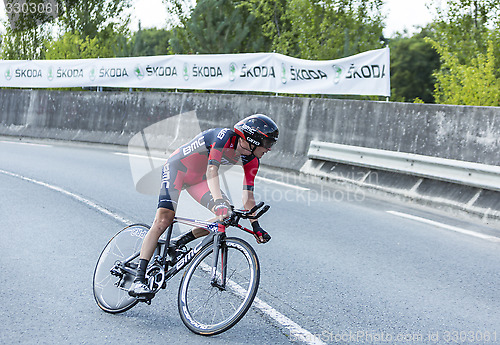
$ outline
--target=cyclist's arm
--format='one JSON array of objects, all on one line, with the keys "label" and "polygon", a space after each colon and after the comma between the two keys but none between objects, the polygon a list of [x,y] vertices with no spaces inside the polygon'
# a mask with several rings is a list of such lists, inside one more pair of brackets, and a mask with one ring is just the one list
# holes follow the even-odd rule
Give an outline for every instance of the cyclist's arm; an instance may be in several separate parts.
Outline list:
[{"label": "cyclist's arm", "polygon": [[[257,220],[250,220],[254,233],[254,235],[258,243],[266,243],[272,238],[260,225]],[[243,190],[243,203],[246,209],[252,209],[255,205],[254,194],[252,190]]]},{"label": "cyclist's arm", "polygon": [[244,173],[243,188],[242,198],[243,204],[245,209],[249,210],[253,208],[256,204],[254,196],[254,190],[255,178],[257,174],[259,167],[259,161],[255,156],[253,158],[245,162],[243,166]]},{"label": "cyclist's arm", "polygon": [[[253,191],[251,190],[243,190],[242,196],[243,206],[244,204],[244,209],[249,210],[253,208],[256,204]],[[251,220],[249,221],[253,222],[256,220]]]},{"label": "cyclist's arm", "polygon": [[219,175],[219,168],[223,154],[223,150],[229,148],[231,144],[231,131],[225,128],[216,130],[209,133],[215,137],[206,138],[206,141],[210,143],[209,148],[208,164],[206,173],[207,181],[208,186],[214,200],[222,199],[222,194],[220,186]]},{"label": "cyclist's arm", "polygon": [[206,177],[207,175],[207,183],[210,191],[214,200],[222,199],[222,195],[220,187],[219,174],[218,175],[219,167],[216,165],[209,164],[207,168]]}]

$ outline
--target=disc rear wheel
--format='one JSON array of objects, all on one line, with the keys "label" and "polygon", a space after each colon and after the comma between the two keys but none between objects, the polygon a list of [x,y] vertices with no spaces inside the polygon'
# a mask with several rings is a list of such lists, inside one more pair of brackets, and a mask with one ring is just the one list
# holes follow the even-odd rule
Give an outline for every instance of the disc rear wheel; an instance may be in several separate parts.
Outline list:
[{"label": "disc rear wheel", "polygon": [[123,312],[133,307],[138,303],[137,299],[128,295],[128,291],[134,280],[138,265],[139,254],[144,237],[149,230],[149,226],[142,224],[135,224],[125,228],[116,234],[108,243],[103,250],[99,258],[94,272],[93,283],[93,287],[94,297],[99,307],[103,310],[110,313],[118,313]]}]

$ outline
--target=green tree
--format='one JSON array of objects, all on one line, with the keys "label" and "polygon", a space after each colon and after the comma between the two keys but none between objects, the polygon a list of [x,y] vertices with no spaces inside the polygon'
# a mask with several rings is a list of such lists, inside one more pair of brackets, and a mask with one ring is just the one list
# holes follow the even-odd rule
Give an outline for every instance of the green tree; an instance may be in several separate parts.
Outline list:
[{"label": "green tree", "polygon": [[398,101],[413,101],[417,98],[426,103],[434,103],[434,85],[436,81],[433,73],[439,69],[440,65],[440,59],[439,55],[432,46],[432,44],[424,40],[429,34],[427,29],[423,29],[420,33],[416,34],[411,37],[407,37],[400,35],[395,37],[390,40],[391,55],[391,99]]},{"label": "green tree", "polygon": [[268,50],[274,51],[283,54],[287,54],[293,56],[299,56],[298,39],[294,35],[292,28],[292,18],[289,12],[290,0],[248,0],[238,5],[248,9],[251,14],[256,17],[257,23],[261,28],[262,35],[266,40],[268,44]]},{"label": "green tree", "polygon": [[123,36],[118,39],[115,51],[115,55],[120,57],[133,56],[146,56],[167,55],[169,52],[170,43],[169,42],[172,36],[172,32],[168,30],[164,29],[151,28],[142,30],[140,23],[138,31],[134,32],[131,37]]},{"label": "green tree", "polygon": [[[52,60],[53,59],[82,59],[86,58],[109,57],[112,55],[109,49],[103,49],[99,46],[98,39],[87,37],[84,39],[79,35],[71,32],[67,32],[56,41],[52,41],[47,43],[46,59]],[[109,52],[107,57],[104,52]]]},{"label": "green tree", "polygon": [[149,28],[150,29],[140,30],[133,35],[132,39],[132,43],[134,47],[132,56],[143,56],[160,55],[164,55],[168,54],[170,45],[169,41],[172,37],[171,31],[165,29]]},{"label": "green tree", "polygon": [[347,56],[375,48],[380,48],[379,38],[382,34],[383,24],[383,17],[381,13],[382,0],[298,0],[282,1],[260,0],[250,0],[246,3],[250,8],[250,12],[260,20],[262,24],[263,35],[272,40],[272,49],[284,54],[307,59],[333,59]]},{"label": "green tree", "polygon": [[444,7],[436,6],[437,17],[433,24],[433,35],[429,40],[441,57],[441,69],[435,73],[436,82],[434,94],[436,102],[448,104],[481,105],[493,105],[498,106],[498,92],[500,72],[500,22],[499,18],[500,10],[500,2],[496,0],[448,0]]},{"label": "green tree", "polygon": [[68,32],[79,33],[82,38],[88,37],[91,39],[99,35],[106,38],[114,32],[127,32],[127,27],[130,21],[130,15],[125,12],[130,6],[131,0],[65,0],[62,14],[59,18],[58,24],[62,27],[63,32]]},{"label": "green tree", "polygon": [[[120,50],[120,46],[129,34],[128,24],[130,23],[130,15],[126,11],[130,6],[131,0],[66,0],[64,4],[62,15],[59,17],[58,24],[62,29],[63,34],[61,38],[67,33],[72,33],[71,37],[79,36],[82,42],[93,42],[91,46],[98,47],[100,50],[95,57],[115,57]],[[91,51],[88,46],[84,49]],[[92,55],[97,54],[94,51]]]},{"label": "green tree", "polygon": [[229,0],[200,0],[192,11],[190,17],[183,20],[182,26],[177,27],[173,31],[173,37],[171,40],[171,48],[173,53],[224,53],[255,52],[264,50],[265,40],[261,34],[260,27],[257,23],[256,18],[252,15],[242,6],[236,6],[239,1]]},{"label": "green tree", "polygon": [[289,8],[294,35],[297,39],[301,58],[312,59],[331,59],[343,57],[380,47],[379,38],[382,34],[383,25],[380,10],[382,2],[378,0],[292,0]]},{"label": "green tree", "polygon": [[460,63],[466,63],[476,57],[477,53],[486,54],[488,41],[493,40],[495,43],[495,55],[500,58],[500,50],[498,36],[500,20],[500,2],[497,0],[447,0],[444,7],[436,5],[437,18],[434,22],[435,32],[434,40],[439,43],[441,47],[446,47],[450,52],[454,52]]},{"label": "green tree", "polygon": [[2,37],[2,42],[0,50],[0,59],[9,60],[24,60],[45,59],[45,47],[44,42],[52,39],[51,28],[50,24],[45,24],[21,30],[15,30],[7,23],[3,23],[5,31],[5,33]]},{"label": "green tree", "polygon": [[[6,59],[44,59],[47,47],[53,50],[51,57],[55,54],[54,49],[70,48],[68,55],[75,56],[74,44],[78,42],[77,35],[81,42],[93,42],[94,47],[98,45],[100,50],[96,57],[109,57],[114,56],[115,47],[118,43],[118,39],[128,34],[127,26],[131,16],[124,10],[130,6],[130,0],[84,0],[78,1],[74,0],[58,1],[61,11],[61,16],[42,25],[36,25],[38,18],[23,18],[15,30],[7,26],[2,45],[1,58]],[[59,29],[60,34],[55,39],[51,33]],[[80,51],[91,51],[88,46],[80,49]],[[61,51],[55,55],[65,55]],[[54,42],[62,39],[61,43]]]},{"label": "green tree", "polygon": [[436,101],[442,104],[470,105],[485,106],[500,106],[500,80],[495,77],[495,66],[494,45],[492,41],[488,42],[487,54],[478,53],[476,57],[472,59],[466,64],[462,64],[457,54],[450,52],[449,48],[442,46],[439,42],[431,41],[434,47],[440,55],[442,60],[442,68],[435,75],[437,80],[435,93]]}]

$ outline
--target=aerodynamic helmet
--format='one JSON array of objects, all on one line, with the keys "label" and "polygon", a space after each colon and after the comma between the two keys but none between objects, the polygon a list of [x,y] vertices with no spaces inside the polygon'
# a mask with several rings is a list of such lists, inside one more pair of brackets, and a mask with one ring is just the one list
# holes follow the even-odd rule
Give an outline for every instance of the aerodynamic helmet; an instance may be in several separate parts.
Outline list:
[{"label": "aerodynamic helmet", "polygon": [[234,130],[238,135],[251,144],[258,146],[262,146],[269,149],[276,143],[279,133],[278,127],[274,121],[266,115],[260,114],[255,114],[250,116],[249,116],[235,124]]}]

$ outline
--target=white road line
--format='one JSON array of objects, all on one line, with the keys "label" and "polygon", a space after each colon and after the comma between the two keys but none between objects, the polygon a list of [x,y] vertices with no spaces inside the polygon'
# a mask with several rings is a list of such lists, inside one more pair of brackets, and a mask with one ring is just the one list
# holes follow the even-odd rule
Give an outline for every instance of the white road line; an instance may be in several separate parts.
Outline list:
[{"label": "white road line", "polygon": [[144,155],[134,154],[126,153],[116,152],[113,154],[118,155],[127,156],[137,158],[148,159],[159,160],[165,162],[167,158],[155,157],[151,156],[151,157]]},{"label": "white road line", "polygon": [[23,145],[35,146],[44,147],[52,147],[52,145],[40,144],[24,142],[10,141],[2,140],[0,143],[14,144]]},{"label": "white road line", "polygon": [[[270,317],[289,330],[291,336],[309,345],[327,345],[317,337],[284,315],[280,313],[269,305],[257,297],[256,296],[251,307],[259,309],[262,312]],[[246,298],[247,291],[237,283],[231,280],[226,281],[233,292],[243,298]],[[209,274],[212,274],[212,267],[204,263],[200,265],[203,270]]]},{"label": "white road line", "polygon": [[299,190],[304,191],[308,191],[311,189],[299,186],[280,181],[277,181],[267,178],[256,176],[256,179],[259,180],[283,186],[290,188]]},{"label": "white road line", "polygon": [[93,202],[78,195],[56,186],[40,181],[17,174],[9,172],[4,170],[0,170],[0,173],[13,177],[17,178],[39,185],[61,193],[70,197],[78,201],[83,203],[88,206],[97,210],[123,223],[128,225],[134,223],[126,218],[120,216],[113,212]]},{"label": "white road line", "polygon": [[494,242],[500,242],[500,238],[468,230],[453,226],[438,222],[434,221],[424,218],[408,214],[395,211],[386,211],[388,213],[401,217],[417,221],[435,226],[463,234],[475,237]]},{"label": "white road line", "polygon": [[[257,308],[283,326],[287,328],[296,339],[300,340],[309,345],[327,345],[325,343],[308,331],[263,301],[258,298],[255,298],[252,307]],[[40,181],[14,173],[9,172],[4,170],[0,170],[0,173],[27,181],[50,189],[68,196],[121,222],[126,225],[132,224],[133,222],[93,202],[78,195],[56,186]],[[235,287],[238,291],[238,286],[235,282]]]},{"label": "white road line", "polygon": [[[311,189],[303,187],[290,184],[285,182],[273,180],[271,179],[258,176],[255,177],[256,180],[274,184],[286,187],[303,191],[308,191]],[[239,175],[243,174],[242,173],[241,171],[237,171],[229,170],[228,172],[234,175],[238,174]]]}]

